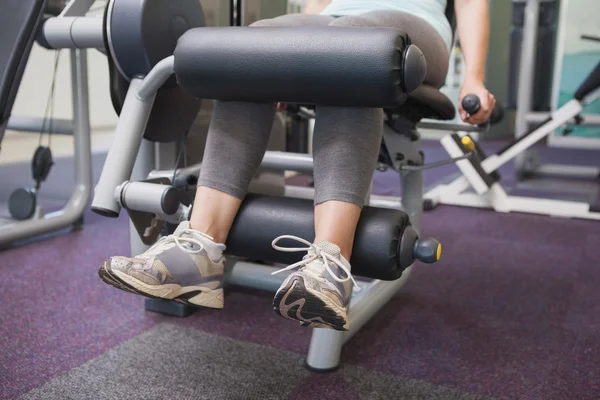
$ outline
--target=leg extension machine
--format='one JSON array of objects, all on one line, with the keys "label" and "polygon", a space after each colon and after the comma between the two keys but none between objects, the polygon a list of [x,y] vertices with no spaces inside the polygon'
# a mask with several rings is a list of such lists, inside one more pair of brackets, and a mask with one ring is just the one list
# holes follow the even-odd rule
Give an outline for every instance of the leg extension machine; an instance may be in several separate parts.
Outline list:
[{"label": "leg extension machine", "polygon": [[[420,50],[409,45],[405,33],[392,29],[330,28],[196,28],[188,30],[179,40],[172,56],[159,61],[152,69],[131,79],[124,101],[114,144],[110,150],[91,207],[99,214],[115,217],[123,207],[127,210],[143,243],[149,245],[162,233],[165,222],[177,223],[189,216],[189,208],[182,202],[172,177],[188,182],[183,173],[161,175],[155,172],[142,182],[130,181],[134,163],[147,131],[153,124],[151,107],[157,92],[174,75],[180,88],[194,97],[234,101],[273,102],[395,109],[410,102],[408,92],[413,92],[421,77],[418,65]],[[307,362],[313,369],[328,370],[338,367],[341,348],[397,291],[408,277],[409,268],[415,261],[434,262],[439,256],[436,241],[419,238],[422,197],[422,180],[420,172],[405,172],[406,193],[415,193],[404,198],[405,211],[366,206],[360,221],[351,263],[354,275],[372,279],[354,299],[350,307],[351,331],[346,333],[321,329],[314,330]],[[297,260],[293,254],[275,252],[270,246],[272,239],[282,233],[297,235],[311,240],[314,236],[311,200],[250,194],[244,202],[228,238],[226,253],[236,260],[227,273],[227,283],[272,290],[277,288],[283,278],[271,276],[272,267],[240,260],[259,260],[269,263],[288,264]],[[269,153],[262,165],[274,168],[273,156],[279,156],[279,168],[294,170],[292,159],[305,166],[313,161],[293,154],[277,154]],[[404,139],[413,146],[402,149],[410,162],[419,163],[423,159],[417,148],[418,136],[409,131]],[[388,126],[398,126],[405,120],[406,127],[415,126],[416,122],[393,112]],[[427,117],[426,107],[436,109],[437,99],[434,95],[431,104],[419,105],[423,117]],[[395,148],[389,131],[385,138],[389,159]],[[345,57],[327,57],[332,46]],[[373,61],[366,69],[363,61],[367,56]],[[392,163],[400,165],[400,157],[393,154]],[[313,41],[317,37],[327,37],[327,41]],[[292,40],[296,51],[289,51]],[[422,100],[429,98],[421,92]]]}]

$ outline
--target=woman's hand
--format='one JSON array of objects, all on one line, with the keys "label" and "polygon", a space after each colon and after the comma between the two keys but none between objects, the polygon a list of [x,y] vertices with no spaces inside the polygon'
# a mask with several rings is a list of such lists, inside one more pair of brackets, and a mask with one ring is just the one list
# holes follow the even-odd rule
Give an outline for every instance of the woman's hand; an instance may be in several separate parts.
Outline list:
[{"label": "woman's hand", "polygon": [[[463,83],[459,97],[459,108],[460,116],[463,121],[473,125],[483,124],[488,121],[493,110],[496,104],[496,98],[486,89],[484,84],[480,80],[474,79],[466,79]],[[462,107],[462,99],[469,94],[473,94],[478,96],[480,100],[480,107],[478,112],[473,115],[469,115]]]}]

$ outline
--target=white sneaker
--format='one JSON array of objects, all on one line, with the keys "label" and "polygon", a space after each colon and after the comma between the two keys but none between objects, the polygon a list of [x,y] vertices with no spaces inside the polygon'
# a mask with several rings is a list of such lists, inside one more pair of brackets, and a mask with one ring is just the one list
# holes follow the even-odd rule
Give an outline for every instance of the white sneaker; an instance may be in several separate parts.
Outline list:
[{"label": "white sneaker", "polygon": [[162,238],[143,254],[132,258],[116,256],[105,261],[98,272],[103,281],[120,289],[149,297],[175,301],[190,305],[221,309],[224,305],[223,281],[224,265],[224,258],[222,254],[225,248],[223,244],[216,244],[210,237],[190,228],[189,221],[181,223],[173,234]]},{"label": "white sneaker", "polygon": [[[336,245],[326,241],[315,244],[294,236],[281,236],[273,241],[273,247],[277,250],[290,252],[301,251],[306,251],[307,255],[300,261],[274,273],[278,273],[292,269],[301,268],[289,276],[282,284],[275,296],[273,305],[276,313],[285,318],[297,321],[305,327],[331,328],[337,330],[345,331],[349,329],[348,316],[348,310],[353,288],[360,289],[350,274],[351,268],[349,262],[341,255],[340,248]],[[277,246],[277,242],[284,239],[292,239],[307,245],[307,248],[287,248]]]}]

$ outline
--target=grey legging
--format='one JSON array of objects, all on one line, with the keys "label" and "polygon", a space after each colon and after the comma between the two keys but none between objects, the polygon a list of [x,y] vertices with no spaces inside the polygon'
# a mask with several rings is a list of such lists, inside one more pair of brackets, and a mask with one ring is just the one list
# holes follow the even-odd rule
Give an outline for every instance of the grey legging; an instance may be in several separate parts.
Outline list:
[{"label": "grey legging", "polygon": [[[313,144],[315,190],[315,204],[333,200],[348,202],[362,207],[364,200],[369,189],[379,152],[383,127],[383,110],[372,108],[317,107]],[[276,110],[276,104],[228,102],[221,101],[216,104],[210,126],[198,185],[215,189],[242,199],[264,156],[267,146]],[[417,45],[424,53],[428,66],[426,83],[436,87],[443,86],[448,66],[448,50],[442,38],[427,22],[413,15],[395,11],[375,11],[356,16],[346,16],[335,18],[330,16],[299,14],[284,15],[274,19],[258,21],[252,26],[383,26],[399,28],[409,35],[413,44]]]}]

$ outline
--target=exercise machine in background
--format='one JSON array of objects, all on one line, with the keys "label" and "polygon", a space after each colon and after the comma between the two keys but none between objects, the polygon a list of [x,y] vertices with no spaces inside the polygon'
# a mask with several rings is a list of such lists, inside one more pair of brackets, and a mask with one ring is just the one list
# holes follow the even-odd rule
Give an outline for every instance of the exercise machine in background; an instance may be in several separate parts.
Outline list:
[{"label": "exercise machine in background", "polygon": [[[560,70],[559,66],[560,62],[556,57],[562,57],[562,51],[566,26],[555,27],[567,11],[567,7],[578,7],[566,1],[548,0],[523,0],[521,7],[523,11],[522,45],[520,52],[518,67],[518,79],[512,82],[516,89],[516,107],[515,136],[517,140],[531,132],[531,128],[546,123],[550,115],[546,110],[552,106],[550,99],[552,95],[551,90],[552,80],[555,86],[561,84],[556,77]],[[552,164],[544,163],[537,148],[529,147],[513,158],[517,180],[521,183],[533,182],[534,178],[559,178],[554,181],[544,180],[545,191],[550,190],[558,196],[573,198],[582,198],[571,192],[565,183],[565,179],[581,179],[599,182],[600,174],[600,162],[597,166],[588,165]],[[565,126],[550,132],[546,136],[547,147],[567,147],[560,144],[574,138],[569,135],[572,125],[595,127],[600,127],[600,115],[578,114],[576,120],[565,121]],[[584,139],[579,145],[579,149],[585,149]],[[554,79],[550,76],[553,66],[555,70]],[[581,40],[594,39],[584,35]],[[592,197],[597,196],[597,190],[593,190]]]},{"label": "exercise machine in background", "polygon": [[[71,197],[67,203],[61,210],[44,214],[37,203],[37,187],[47,176],[52,164],[52,156],[48,147],[40,146],[34,155],[32,166],[33,177],[36,182],[36,189],[18,189],[11,198],[10,211],[19,221],[10,220],[0,225],[0,244],[4,245],[20,240],[73,226],[80,227],[84,213],[91,198],[92,188],[91,154],[88,87],[87,76],[87,58],[85,50],[72,49],[70,53],[71,63],[73,115],[73,121],[55,120],[50,117],[42,119],[30,119],[11,116],[11,112],[29,55],[35,41],[45,42],[40,32],[44,22],[48,17],[48,9],[59,12],[60,4],[53,0],[53,7],[48,8],[48,2],[44,0],[22,0],[6,4],[10,11],[2,11],[5,3],[0,3],[0,24],[2,28],[2,37],[0,41],[0,141],[7,128],[24,131],[70,134],[74,135],[75,188]],[[65,7],[55,19],[67,21],[72,20],[73,7]]]},{"label": "exercise machine in background", "polygon": [[[562,126],[571,123],[577,123],[583,119],[580,114],[584,106],[600,97],[600,62],[576,91],[574,98],[560,108],[550,113],[548,119],[540,126],[530,131],[495,154],[488,156],[467,133],[452,133],[442,138],[441,143],[452,158],[466,157],[456,163],[463,175],[450,183],[438,185],[425,194],[426,208],[430,209],[439,204],[485,208],[489,208],[501,212],[518,212],[574,218],[600,220],[600,207],[588,203],[508,195],[501,184],[498,169]],[[463,108],[470,113],[478,112],[479,98],[467,96],[463,100]]]},{"label": "exercise machine in background", "polygon": [[[600,177],[600,167],[542,164],[533,145],[547,138],[561,129],[568,135],[568,126],[579,125],[600,126],[600,120],[597,116],[582,114],[583,108],[599,96],[600,74],[597,66],[582,83],[574,98],[553,112],[531,112],[533,103],[540,108],[546,107],[543,91],[534,96],[533,84],[538,81],[536,73],[536,61],[548,63],[547,56],[538,47],[539,19],[541,14],[548,20],[541,40],[545,51],[554,46],[549,37],[553,34],[548,29],[556,2],[549,0],[524,0],[518,2],[523,10],[522,44],[518,75],[517,96],[510,101],[517,104],[516,139],[494,155],[487,156],[473,136],[461,129],[444,137],[441,142],[451,157],[469,156],[465,159],[457,162],[461,175],[451,181],[432,187],[425,195],[425,209],[431,209],[440,204],[485,208],[501,212],[518,212],[586,219],[599,219],[600,211],[591,201],[555,200],[550,198],[517,196],[509,195],[502,185],[498,169],[509,162],[514,161],[518,180],[523,181],[537,175],[588,178],[596,180]],[[564,194],[564,185],[554,185],[553,190],[558,195]],[[462,106],[473,107],[478,103],[477,98]]]}]

